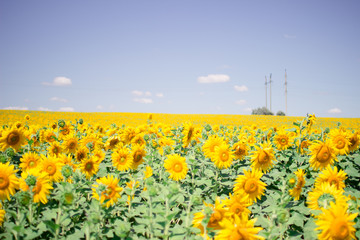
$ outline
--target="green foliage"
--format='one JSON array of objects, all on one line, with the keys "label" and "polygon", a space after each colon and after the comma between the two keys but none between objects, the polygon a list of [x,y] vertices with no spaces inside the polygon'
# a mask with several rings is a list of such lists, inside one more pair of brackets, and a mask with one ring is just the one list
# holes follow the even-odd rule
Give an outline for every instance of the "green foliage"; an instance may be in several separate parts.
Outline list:
[{"label": "green foliage", "polygon": [[261,107],[254,109],[252,111],[252,115],[274,115],[270,110],[265,107],[263,107],[259,108]]},{"label": "green foliage", "polygon": [[278,116],[285,116],[285,113],[284,112],[280,110],[281,111],[279,111],[275,114]]}]

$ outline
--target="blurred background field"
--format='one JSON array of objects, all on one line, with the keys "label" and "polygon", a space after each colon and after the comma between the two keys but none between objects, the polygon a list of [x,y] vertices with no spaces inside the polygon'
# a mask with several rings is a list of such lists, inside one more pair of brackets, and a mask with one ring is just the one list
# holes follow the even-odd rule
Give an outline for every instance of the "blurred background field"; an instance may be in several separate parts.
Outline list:
[{"label": "blurred background field", "polygon": [[[97,112],[62,112],[40,111],[6,110],[0,110],[0,124],[2,125],[12,123],[19,121],[24,122],[26,114],[30,116],[29,124],[37,124],[45,126],[61,119],[75,123],[77,119],[83,119],[85,124],[108,126],[113,123],[120,125],[124,124],[127,126],[136,126],[147,123],[147,122],[151,117],[153,122],[174,125],[180,125],[186,122],[192,122],[197,125],[211,124],[224,125],[250,126],[254,125],[257,127],[278,127],[284,125],[292,126],[294,121],[302,120],[305,116],[294,117],[280,116],[239,115],[201,114],[173,114],[151,113],[137,113],[115,112],[105,112],[101,113]],[[316,128],[336,127],[340,122],[342,127],[355,129],[360,127],[360,118],[318,118],[314,126]]]}]

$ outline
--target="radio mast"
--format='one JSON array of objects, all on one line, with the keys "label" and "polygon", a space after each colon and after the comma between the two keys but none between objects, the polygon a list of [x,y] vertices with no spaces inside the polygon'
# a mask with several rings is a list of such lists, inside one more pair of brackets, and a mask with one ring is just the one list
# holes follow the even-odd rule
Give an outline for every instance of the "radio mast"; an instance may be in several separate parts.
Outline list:
[{"label": "radio mast", "polygon": [[288,116],[287,109],[287,73],[285,68],[285,110],[286,116]]},{"label": "radio mast", "polygon": [[267,78],[265,75],[265,93],[266,105],[266,109],[267,107]]},{"label": "radio mast", "polygon": [[271,99],[271,86],[272,80],[271,79],[272,75],[270,72],[270,78],[269,82],[270,86],[270,113],[272,108]]}]

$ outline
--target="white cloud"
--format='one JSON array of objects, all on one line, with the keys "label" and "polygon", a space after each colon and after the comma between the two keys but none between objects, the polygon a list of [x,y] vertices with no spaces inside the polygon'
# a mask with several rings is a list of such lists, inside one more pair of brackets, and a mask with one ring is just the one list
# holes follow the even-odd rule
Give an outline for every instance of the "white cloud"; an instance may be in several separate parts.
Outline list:
[{"label": "white cloud", "polygon": [[239,100],[235,102],[235,103],[239,105],[243,105],[246,104],[246,100]]},{"label": "white cloud", "polygon": [[76,110],[72,107],[62,107],[58,109],[60,110],[58,111],[67,112],[72,112]]},{"label": "white cloud", "polygon": [[240,86],[235,85],[234,88],[235,90],[240,92],[244,92],[248,91],[248,87],[244,85]]},{"label": "white cloud", "polygon": [[40,107],[36,110],[43,111],[53,111],[51,109],[43,107]]},{"label": "white cloud", "polygon": [[64,103],[68,101],[67,99],[57,97],[53,97],[49,99],[52,101],[64,102]]},{"label": "white cloud", "polygon": [[283,34],[283,37],[287,39],[294,39],[297,37],[295,35]]},{"label": "white cloud", "polygon": [[210,74],[206,76],[201,76],[197,78],[197,81],[200,83],[220,83],[227,82],[231,79],[230,78],[228,75],[221,74]]},{"label": "white cloud", "polygon": [[160,98],[164,97],[163,93],[156,93],[155,96]]},{"label": "white cloud", "polygon": [[134,98],[133,101],[140,103],[149,104],[153,103],[153,100],[149,98]]},{"label": "white cloud", "polygon": [[57,77],[53,79],[53,82],[44,82],[41,84],[48,86],[68,86],[72,85],[72,83],[71,79],[64,77]]},{"label": "white cloud", "polygon": [[333,108],[329,110],[328,109],[328,113],[334,114],[338,114],[342,112],[341,109],[337,108]]},{"label": "white cloud", "polygon": [[102,105],[98,105],[96,108],[96,109],[101,110],[103,109],[103,106]]},{"label": "white cloud", "polygon": [[252,112],[252,109],[250,108],[249,108],[242,109],[246,112]]},{"label": "white cloud", "polygon": [[11,106],[3,108],[5,110],[28,110],[28,107],[22,107],[14,106]]},{"label": "white cloud", "polygon": [[152,95],[151,92],[147,91],[144,93],[144,96],[148,97]]},{"label": "white cloud", "polygon": [[131,92],[133,95],[138,96],[142,96],[143,94],[143,92],[141,91],[135,90]]}]

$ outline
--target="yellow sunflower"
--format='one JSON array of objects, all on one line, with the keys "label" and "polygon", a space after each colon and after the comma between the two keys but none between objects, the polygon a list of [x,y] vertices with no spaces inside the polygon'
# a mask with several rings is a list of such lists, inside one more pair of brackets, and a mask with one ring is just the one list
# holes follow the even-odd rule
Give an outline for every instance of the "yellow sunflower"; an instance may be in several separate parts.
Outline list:
[{"label": "yellow sunflower", "polygon": [[342,194],[343,192],[342,190],[338,190],[335,185],[331,185],[327,182],[324,182],[319,186],[313,189],[308,194],[307,203],[309,208],[315,210],[321,210],[324,208],[326,209],[330,207],[329,203],[331,202],[335,202],[336,204],[345,205],[348,199]]},{"label": "yellow sunflower", "polygon": [[5,216],[5,212],[6,213],[4,209],[2,209],[2,205],[0,201],[0,226],[3,224]]},{"label": "yellow sunflower", "polygon": [[[98,184],[94,184],[92,190],[93,194],[93,198],[99,200],[101,204],[103,204],[108,208],[116,203],[120,197],[120,192],[124,189],[120,187],[119,186],[119,179],[111,175],[108,175],[108,176],[97,179],[96,182]],[[104,186],[105,190],[101,191],[101,195],[99,196],[98,190],[100,186]]]},{"label": "yellow sunflower", "polygon": [[272,147],[270,142],[266,142],[262,144],[259,147],[255,145],[255,147],[256,151],[253,152],[251,156],[252,167],[255,169],[262,170],[260,171],[267,172],[273,165],[273,161],[276,161],[273,148]]},{"label": "yellow sunflower", "polygon": [[300,147],[300,151],[302,155],[308,154],[308,152],[310,144],[308,140],[303,140],[302,142],[301,140]]},{"label": "yellow sunflower", "polygon": [[229,145],[224,142],[220,146],[216,146],[213,154],[211,159],[215,164],[217,168],[221,169],[230,167],[233,161],[234,156],[230,149]]},{"label": "yellow sunflower", "polygon": [[118,146],[120,144],[122,144],[120,137],[121,136],[116,135],[112,135],[114,136],[109,137],[105,143],[105,149],[107,150],[111,149],[112,150]]},{"label": "yellow sunflower", "polygon": [[31,188],[27,184],[25,180],[30,176],[34,176],[36,180],[35,181],[34,185],[32,186],[33,198],[33,202],[36,203],[40,202],[44,204],[46,204],[48,201],[47,197],[50,195],[50,190],[54,189],[52,188],[52,182],[49,177],[45,172],[39,172],[39,171],[35,169],[28,172],[24,172],[21,174],[20,185],[21,190],[26,191],[27,191]]},{"label": "yellow sunflower", "polygon": [[211,135],[206,141],[202,147],[202,149],[204,153],[205,157],[210,158],[211,158],[215,151],[215,147],[218,146],[226,142],[221,138],[215,135]]},{"label": "yellow sunflower", "polygon": [[309,162],[311,167],[316,170],[319,169],[321,170],[325,168],[330,165],[333,165],[334,161],[338,161],[337,160],[334,148],[332,144],[328,142],[314,141],[316,142],[312,143],[310,147],[311,155]]},{"label": "yellow sunflower", "polygon": [[328,137],[330,138],[330,142],[333,144],[336,156],[337,155],[345,155],[349,153],[349,146],[350,144],[349,137],[346,131],[342,129],[341,129],[334,128],[330,130]]},{"label": "yellow sunflower", "polygon": [[89,147],[89,145],[91,149],[95,149],[103,147],[102,146],[102,141],[101,139],[98,135],[94,134],[88,134],[88,135],[81,139],[80,141],[80,145],[86,147],[86,146]]},{"label": "yellow sunflower", "polygon": [[47,149],[48,154],[51,155],[55,155],[56,157],[63,152],[63,149],[59,142],[53,141],[55,142],[50,143],[50,144]]},{"label": "yellow sunflower", "polygon": [[14,149],[15,152],[19,151],[21,147],[22,146],[26,144],[26,139],[22,128],[16,128],[14,125],[12,128],[8,128],[3,130],[0,137],[0,149],[1,151],[5,151],[7,148],[11,148]]},{"label": "yellow sunflower", "polygon": [[40,132],[40,141],[43,143],[47,143],[45,142],[49,143],[54,142],[56,138],[56,134],[50,129],[47,129]]},{"label": "yellow sunflower", "polygon": [[136,129],[134,127],[130,127],[130,126],[125,128],[120,136],[121,138],[124,142],[124,144],[129,144],[131,141],[136,135]]},{"label": "yellow sunflower", "polygon": [[241,175],[237,177],[235,186],[234,187],[234,193],[239,195],[242,196],[246,196],[252,204],[252,202],[257,202],[257,199],[261,199],[261,196],[264,195],[264,192],[267,185],[263,182],[260,179],[263,175],[261,171],[254,169],[248,171],[244,169],[244,175]]},{"label": "yellow sunflower", "polygon": [[89,151],[87,147],[83,146],[79,148],[78,148],[76,152],[75,153],[75,159],[79,162],[80,162],[85,159],[87,158]]},{"label": "yellow sunflower", "polygon": [[63,163],[59,158],[52,156],[44,157],[46,156],[42,155],[42,159],[40,168],[42,172],[44,172],[49,176],[50,180],[56,182],[60,182],[63,178],[62,173],[61,175],[61,170],[64,164]]},{"label": "yellow sunflower", "polygon": [[234,155],[235,159],[242,160],[248,155],[249,147],[244,140],[240,140],[234,144],[232,148]]},{"label": "yellow sunflower", "polygon": [[144,159],[143,159],[146,154],[146,152],[144,148],[144,145],[135,145],[132,147],[132,151],[133,163],[131,168],[133,169],[137,169],[138,166],[144,162]]},{"label": "yellow sunflower", "polygon": [[161,137],[158,142],[160,146],[159,148],[159,152],[162,156],[164,153],[164,149],[166,146],[170,147],[170,149],[175,145],[175,141],[173,139],[166,137]]},{"label": "yellow sunflower", "polygon": [[316,179],[315,182],[315,187],[317,187],[321,185],[322,183],[327,182],[331,184],[329,185],[335,185],[338,190],[341,190],[345,188],[345,182],[344,182],[347,177],[346,176],[347,174],[342,170],[338,170],[336,166],[335,166],[333,170],[329,165],[326,169],[324,169]]},{"label": "yellow sunflower", "polygon": [[359,132],[357,131],[356,131],[350,136],[349,141],[349,150],[350,152],[354,152],[359,148],[360,142]]},{"label": "yellow sunflower", "polygon": [[133,156],[128,148],[124,147],[120,147],[115,149],[111,156],[113,165],[117,170],[122,171],[126,171],[130,169],[132,167],[133,163]]},{"label": "yellow sunflower", "polygon": [[188,169],[186,162],[186,159],[178,154],[170,154],[172,155],[168,155],[167,158],[164,163],[164,166],[166,169],[170,174],[169,178],[174,179],[172,180],[178,181],[184,179],[185,179],[186,175],[187,175]]},{"label": "yellow sunflower", "polygon": [[85,174],[87,179],[89,179],[98,172],[99,168],[99,166],[100,162],[99,162],[97,157],[94,156],[90,156],[82,160],[80,164],[79,163],[79,167],[81,171],[81,172]]},{"label": "yellow sunflower", "polygon": [[26,171],[30,169],[36,168],[42,160],[41,159],[40,155],[36,154],[38,153],[26,152],[28,153],[23,154],[21,158],[20,157],[20,162],[19,167],[23,170],[21,171]]},{"label": "yellow sunflower", "polygon": [[144,172],[144,179],[146,179],[152,176],[153,175],[153,171],[151,167],[150,166],[146,166],[146,168]]},{"label": "yellow sunflower", "polygon": [[100,164],[103,160],[104,160],[106,155],[104,151],[100,148],[99,147],[95,149],[94,149],[92,153],[96,158],[97,156],[97,158]]},{"label": "yellow sunflower", "polygon": [[[212,209],[212,213],[208,222],[207,227],[208,228],[215,230],[221,229],[222,228],[220,224],[222,221],[230,216],[230,214],[224,204],[222,203],[221,202],[219,197],[217,197],[215,201],[215,204],[207,204],[205,201],[204,204],[206,207],[210,207]],[[200,212],[194,213],[194,217],[192,222],[193,226],[201,230],[201,234],[205,233],[204,232],[204,229],[202,223],[202,222],[205,217],[204,209]]]},{"label": "yellow sunflower", "polygon": [[182,132],[183,136],[182,140],[183,146],[184,148],[188,146],[194,138],[195,134],[195,126],[190,122],[188,122],[183,124],[183,128]]},{"label": "yellow sunflower", "polygon": [[249,202],[248,198],[245,196],[241,196],[237,194],[233,194],[229,193],[229,198],[224,199],[223,202],[228,208],[230,213],[238,216],[241,217],[244,215],[248,215],[252,212],[247,208],[251,205]]},{"label": "yellow sunflower", "polygon": [[0,200],[4,200],[6,199],[10,200],[10,195],[14,195],[16,189],[19,189],[19,181],[15,174],[16,172],[13,165],[9,165],[9,162],[5,163],[7,164],[0,163]]},{"label": "yellow sunflower", "polygon": [[278,150],[283,150],[287,149],[292,146],[294,139],[295,138],[284,130],[279,130],[276,134],[274,138],[274,142]]},{"label": "yellow sunflower", "polygon": [[357,217],[358,213],[349,214],[347,205],[335,204],[331,201],[329,209],[323,209],[321,214],[317,216],[317,220],[315,222],[318,227],[314,230],[320,230],[318,237],[319,240],[347,240],[356,239],[355,235],[356,231],[354,227],[355,224],[354,219]]},{"label": "yellow sunflower", "polygon": [[64,139],[63,144],[64,152],[67,154],[71,153],[75,154],[77,150],[79,145],[77,137],[69,135]]},{"label": "yellow sunflower", "polygon": [[[305,174],[303,170],[302,169],[298,169],[295,173],[297,180],[294,179],[294,183],[290,182],[290,184],[295,185],[296,182],[296,186],[293,188],[289,190],[290,195],[296,200],[299,200],[301,195],[302,189],[303,188],[305,184],[305,180],[304,176]],[[290,180],[291,182],[291,179]]]},{"label": "yellow sunflower", "polygon": [[256,235],[264,228],[258,227],[254,227],[256,220],[257,219],[251,219],[249,220],[247,215],[240,217],[236,215],[234,215],[234,220],[232,221],[226,219],[222,222],[220,224],[223,228],[219,231],[218,231],[215,237],[215,240],[240,240],[244,239],[249,240],[263,240],[266,238]]},{"label": "yellow sunflower", "polygon": [[145,145],[146,143],[145,139],[144,141],[144,135],[146,134],[142,133],[138,133],[140,134],[134,135],[136,136],[132,138],[131,143],[132,144]]}]

